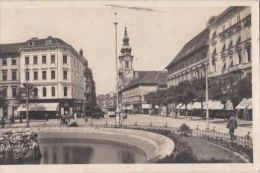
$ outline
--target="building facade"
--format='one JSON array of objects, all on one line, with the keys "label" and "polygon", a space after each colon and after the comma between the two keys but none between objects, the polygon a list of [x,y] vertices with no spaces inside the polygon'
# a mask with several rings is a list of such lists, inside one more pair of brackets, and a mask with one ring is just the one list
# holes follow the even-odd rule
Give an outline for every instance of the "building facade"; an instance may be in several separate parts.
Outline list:
[{"label": "building facade", "polygon": [[136,78],[130,81],[120,92],[122,96],[121,105],[122,103],[121,109],[131,111],[135,113],[144,113],[148,114],[151,107],[151,105],[149,105],[145,99],[145,95],[149,93],[149,92],[153,92],[159,90],[168,88],[166,82],[167,74],[165,71],[135,71],[135,73],[139,73],[139,77]]},{"label": "building facade", "polygon": [[[92,92],[95,94],[95,87],[92,72],[86,75],[83,73],[87,70],[91,71],[88,66],[88,62],[84,56],[82,49],[79,54],[72,46],[60,39],[49,36],[49,37],[43,39],[33,38],[19,45],[16,50],[18,62],[17,69],[18,80],[16,89],[23,84],[28,83],[33,85],[35,89],[34,92],[34,98],[29,99],[29,108],[30,112],[37,111],[37,114],[32,114],[30,118],[38,118],[33,116],[44,116],[41,114],[47,113],[54,116],[57,113],[63,114],[66,112],[71,113],[73,112],[84,113],[86,105],[88,102],[86,92],[87,88],[91,88],[87,93]],[[24,113],[26,107],[24,99],[20,99],[21,104],[16,111]],[[9,86],[14,87],[14,84],[9,82]],[[1,76],[5,78],[5,70]],[[11,71],[14,69],[12,65],[9,69]],[[88,84],[90,78],[92,83]],[[1,45],[2,48],[5,45]]]},{"label": "building facade", "polygon": [[211,17],[208,23],[210,28],[209,49],[209,77],[214,78],[224,76],[231,73],[237,76],[238,79],[242,78],[242,77],[251,72],[251,63],[252,59],[251,54],[251,12],[250,7],[242,7],[230,7],[228,8],[218,16]]},{"label": "building facade", "polygon": [[0,87],[3,104],[1,108],[0,109],[0,117],[5,116],[5,117],[9,117],[14,116],[19,105],[19,103],[16,98],[17,98],[17,90],[19,86],[20,82],[20,76],[19,65],[20,63],[19,46],[23,44],[24,43],[17,43],[15,44],[1,44],[0,47]]},{"label": "building facade", "polygon": [[184,45],[184,46],[177,55],[170,63],[166,68],[168,72],[167,77],[167,83],[168,87],[177,85],[182,81],[187,80],[191,80],[194,78],[198,78],[205,77],[205,73],[207,62],[208,51],[208,47],[209,29],[207,28],[204,30]]},{"label": "building facade", "polygon": [[107,108],[116,107],[116,94],[114,92],[110,92],[110,93],[98,95],[97,98],[97,103],[98,107],[99,107],[103,110],[105,111],[109,109]]}]

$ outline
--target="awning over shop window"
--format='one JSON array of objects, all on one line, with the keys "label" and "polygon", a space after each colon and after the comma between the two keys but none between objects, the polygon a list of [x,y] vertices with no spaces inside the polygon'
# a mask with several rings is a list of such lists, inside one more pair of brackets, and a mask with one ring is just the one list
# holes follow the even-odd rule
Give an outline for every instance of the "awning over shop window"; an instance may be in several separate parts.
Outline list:
[{"label": "awning over shop window", "polygon": [[[213,110],[220,110],[224,109],[224,105],[219,101],[217,101],[209,100],[208,102],[208,109]],[[207,104],[205,101],[204,103],[204,109],[206,109],[207,108]]]},{"label": "awning over shop window", "polygon": [[248,99],[245,99],[245,98],[237,105],[236,109],[252,109],[252,98]]},{"label": "awning over shop window", "polygon": [[150,109],[151,105],[150,107],[150,104],[142,104],[142,109]]},{"label": "awning over shop window", "polygon": [[[56,103],[30,103],[29,106],[29,111],[58,111],[58,105],[60,104]],[[24,111],[26,111],[26,104],[22,104],[18,107],[17,111],[19,112]]]},{"label": "awning over shop window", "polygon": [[126,110],[133,110],[133,105],[128,105],[130,106],[126,106],[125,109]]}]

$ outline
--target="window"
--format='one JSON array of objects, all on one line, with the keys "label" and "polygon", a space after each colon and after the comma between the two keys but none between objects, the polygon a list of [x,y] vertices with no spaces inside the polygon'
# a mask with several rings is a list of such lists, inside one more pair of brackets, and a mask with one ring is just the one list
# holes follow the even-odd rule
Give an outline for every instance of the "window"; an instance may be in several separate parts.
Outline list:
[{"label": "window", "polygon": [[16,97],[17,95],[17,88],[12,88],[12,97]]},{"label": "window", "polygon": [[55,87],[52,87],[52,96],[55,96]]},{"label": "window", "polygon": [[229,44],[229,48],[233,46],[233,41],[231,40]]},{"label": "window", "polygon": [[3,59],[2,60],[2,66],[6,66],[7,64],[7,59],[5,58]]},{"label": "window", "polygon": [[127,60],[125,63],[125,68],[129,68],[129,62]]},{"label": "window", "polygon": [[29,65],[29,56],[26,56],[25,59],[25,65]]},{"label": "window", "polygon": [[17,80],[17,71],[12,71],[12,79],[13,81]]},{"label": "window", "polygon": [[3,95],[2,93],[4,99],[5,98],[7,97],[7,87],[4,87],[2,91]]},{"label": "window", "polygon": [[55,64],[55,55],[51,55],[51,64]]},{"label": "window", "polygon": [[223,32],[225,29],[225,25],[223,25],[222,28]]},{"label": "window", "polygon": [[12,58],[12,65],[16,65],[16,59],[14,58]]},{"label": "window", "polygon": [[64,87],[64,95],[66,98],[67,94],[67,87]]},{"label": "window", "polygon": [[63,64],[67,64],[67,55],[63,55]]},{"label": "window", "polygon": [[248,58],[248,62],[251,62],[251,47],[247,47],[246,50]]},{"label": "window", "polygon": [[242,61],[242,59],[241,52],[239,52],[237,53],[238,57],[238,63],[239,65]]},{"label": "window", "polygon": [[240,21],[240,15],[237,16],[237,21]]},{"label": "window", "polygon": [[29,75],[30,77],[30,75],[29,71],[26,71],[25,74],[25,80],[30,80]]},{"label": "window", "polygon": [[34,80],[38,80],[38,72],[36,70],[34,73]]},{"label": "window", "polygon": [[55,79],[55,71],[51,71],[51,79]]},{"label": "window", "polygon": [[34,91],[34,96],[37,97],[38,97],[38,88],[35,88]]},{"label": "window", "polygon": [[38,64],[38,58],[39,57],[35,56],[33,58],[33,64]]},{"label": "window", "polygon": [[67,71],[63,71],[63,79],[66,80],[67,80]]},{"label": "window", "polygon": [[47,94],[46,87],[43,87],[43,97],[46,97]]},{"label": "window", "polygon": [[3,70],[2,73],[2,80],[5,81],[7,80],[7,70]]},{"label": "window", "polygon": [[42,71],[42,80],[46,80],[47,74],[46,76],[46,71]]},{"label": "window", "polygon": [[43,55],[42,58],[42,64],[46,64],[46,55]]}]

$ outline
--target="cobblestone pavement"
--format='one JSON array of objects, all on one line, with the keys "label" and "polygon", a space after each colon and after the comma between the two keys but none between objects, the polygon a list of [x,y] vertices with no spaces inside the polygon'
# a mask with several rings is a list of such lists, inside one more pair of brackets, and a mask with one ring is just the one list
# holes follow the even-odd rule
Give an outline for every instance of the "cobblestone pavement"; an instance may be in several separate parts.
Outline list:
[{"label": "cobblestone pavement", "polygon": [[[138,114],[136,115],[128,115],[126,119],[124,119],[123,124],[128,125],[132,125],[136,123],[139,125],[149,125],[151,124],[157,126],[163,126],[167,124],[167,126],[172,127],[178,127],[183,123],[185,123],[192,128],[197,128],[204,130],[206,126],[206,121],[201,119],[197,117],[193,117],[192,119],[189,117],[183,117],[183,116],[176,119],[172,117],[158,116],[154,116]],[[108,116],[105,116],[105,118],[97,119],[91,119],[90,117],[86,123],[83,118],[79,118],[77,119],[77,123],[82,125],[87,123],[88,124],[92,123],[95,124],[115,124],[115,118],[113,117],[109,118]],[[252,134],[252,122],[244,121],[239,120],[238,122],[239,126],[235,132],[236,135],[242,136],[246,136],[249,131],[251,136]],[[212,119],[214,120],[210,120],[210,129],[214,129],[218,132],[224,133],[228,133],[228,129],[226,127],[227,122],[221,119]],[[60,121],[56,119],[50,119],[49,121],[39,120],[31,120],[30,122],[30,126],[34,126],[53,125],[59,125]],[[24,127],[25,125],[25,120],[22,124],[17,122],[13,125],[11,126],[16,127]],[[9,126],[8,124],[7,127]]]}]

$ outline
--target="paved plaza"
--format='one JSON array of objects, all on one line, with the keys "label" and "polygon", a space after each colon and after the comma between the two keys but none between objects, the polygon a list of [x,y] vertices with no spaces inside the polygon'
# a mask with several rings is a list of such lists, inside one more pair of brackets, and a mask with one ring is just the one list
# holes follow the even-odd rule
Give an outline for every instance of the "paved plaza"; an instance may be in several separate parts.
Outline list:
[{"label": "paved plaza", "polygon": [[[157,115],[155,116],[140,114],[136,114],[138,115],[128,115],[127,118],[123,120],[123,124],[128,125],[133,125],[137,123],[139,125],[146,125],[163,126],[167,125],[169,127],[178,127],[182,124],[185,123],[193,129],[198,127],[200,129],[204,130],[206,127],[206,120],[204,120],[198,117],[191,117],[193,118],[181,116],[180,117],[176,119],[172,117],[160,116]],[[246,136],[249,131],[251,136],[252,134],[252,123],[253,122],[249,121],[238,120],[238,127],[236,131],[235,132],[236,135],[241,136]],[[115,124],[115,118],[113,117],[109,117],[105,115],[105,118],[97,119],[91,119],[90,117],[86,123],[83,118],[79,118],[77,119],[77,123],[81,125],[88,123],[88,124],[92,123],[93,124]],[[210,126],[209,124],[211,130],[215,129],[218,132],[224,133],[228,133],[228,129],[226,127],[227,122],[226,122],[222,119],[213,119],[209,120],[210,124]],[[60,121],[56,119],[50,119],[49,121],[41,120],[31,120],[29,125],[33,127],[37,126],[41,126],[46,125],[44,126],[53,125],[59,125]],[[11,127],[25,127],[25,121],[24,119],[23,123],[18,123],[18,121]],[[8,124],[7,127],[9,126]]]}]

